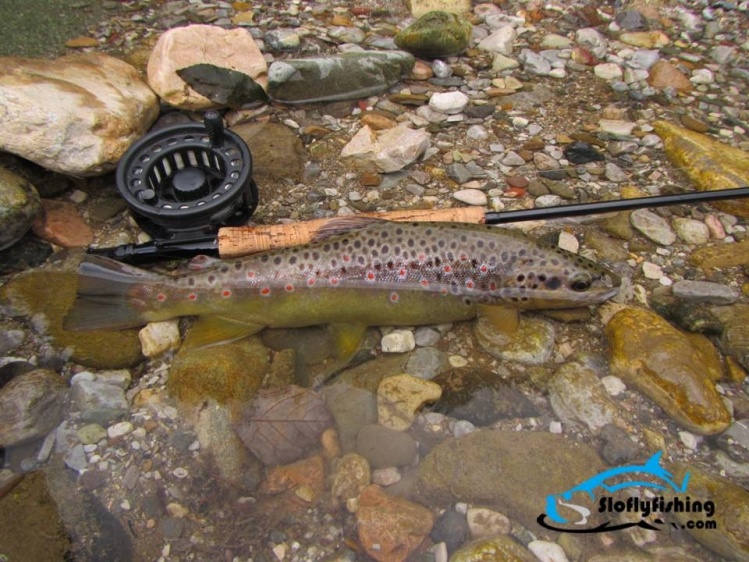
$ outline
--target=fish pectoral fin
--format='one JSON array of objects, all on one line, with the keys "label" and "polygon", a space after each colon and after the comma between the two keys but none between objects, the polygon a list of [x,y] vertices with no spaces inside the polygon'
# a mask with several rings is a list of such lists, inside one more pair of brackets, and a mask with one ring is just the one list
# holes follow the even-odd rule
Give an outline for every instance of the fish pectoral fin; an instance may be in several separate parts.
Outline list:
[{"label": "fish pectoral fin", "polygon": [[211,316],[201,316],[189,330],[182,347],[189,349],[198,349],[233,342],[261,331],[265,326],[223,316],[213,315]]},{"label": "fish pectoral fin", "polygon": [[518,309],[511,308],[500,306],[478,305],[478,314],[483,317],[486,317],[495,329],[500,332],[506,334],[511,334],[517,331],[519,324],[519,313]]},{"label": "fish pectoral fin", "polygon": [[332,335],[337,361],[344,366],[352,359],[359,349],[364,339],[368,325],[364,324],[354,323],[337,323],[329,325],[329,329]]}]

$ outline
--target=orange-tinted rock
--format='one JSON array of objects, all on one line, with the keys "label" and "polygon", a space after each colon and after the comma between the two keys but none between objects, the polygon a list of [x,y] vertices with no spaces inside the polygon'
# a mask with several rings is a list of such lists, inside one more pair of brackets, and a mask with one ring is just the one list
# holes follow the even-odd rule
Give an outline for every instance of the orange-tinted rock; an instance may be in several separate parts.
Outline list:
[{"label": "orange-tinted rock", "polygon": [[692,90],[692,84],[687,76],[675,66],[669,62],[664,60],[660,60],[651,67],[647,81],[650,86],[661,90],[668,87],[672,87],[679,91],[684,92]]},{"label": "orange-tinted rock", "polygon": [[75,204],[70,202],[50,200],[41,200],[44,212],[36,221],[33,226],[34,233],[39,237],[54,244],[66,248],[85,247],[92,243],[93,237],[93,232],[77,211]]},{"label": "orange-tinted rock", "polygon": [[685,333],[675,328],[657,314],[649,311],[633,308],[626,308],[614,315],[606,326],[606,333],[610,348],[610,372],[654,401],[676,422],[690,431],[704,435],[711,435],[724,431],[731,422],[731,417],[715,387],[714,380],[721,378],[722,370],[718,354],[710,342],[702,335]]},{"label": "orange-tinted rock", "polygon": [[392,497],[385,494],[379,486],[370,485],[363,490],[358,499],[359,506],[356,515],[359,539],[366,552],[376,560],[383,562],[404,562],[420,545],[432,529],[433,523],[432,513],[422,506],[398,497]]},{"label": "orange-tinted rock", "polygon": [[325,461],[320,455],[303,459],[291,464],[277,467],[270,469],[266,478],[261,485],[260,491],[265,494],[278,494],[294,490],[302,486],[307,486],[317,492],[323,491],[325,481]]}]

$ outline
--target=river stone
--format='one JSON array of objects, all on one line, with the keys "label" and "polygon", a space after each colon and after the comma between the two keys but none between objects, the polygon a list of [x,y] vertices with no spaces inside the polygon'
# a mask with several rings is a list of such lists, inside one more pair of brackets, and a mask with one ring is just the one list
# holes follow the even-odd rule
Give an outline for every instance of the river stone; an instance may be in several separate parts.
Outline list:
[{"label": "river stone", "polygon": [[715,268],[724,268],[740,266],[744,266],[749,264],[749,240],[745,240],[740,242],[730,243],[704,247],[696,249],[689,257],[690,263],[705,270],[709,270]]},{"label": "river stone", "polygon": [[697,220],[679,217],[675,217],[672,222],[673,227],[678,237],[688,244],[703,245],[707,243],[710,238],[710,234],[708,226],[703,222]]},{"label": "river stone", "polygon": [[743,304],[734,304],[736,305],[721,307],[714,307],[710,310],[719,319],[723,326],[722,334],[718,342],[721,349],[725,354],[735,357],[738,361],[745,369],[749,369],[749,305]]},{"label": "river stone", "polygon": [[287,103],[306,103],[358,99],[379,94],[399,82],[402,77],[409,74],[415,63],[415,59],[411,54],[401,51],[385,51],[381,52],[352,52],[323,58],[287,59],[271,63],[268,76],[268,92],[270,97],[276,101]]},{"label": "river stone", "polygon": [[454,552],[450,558],[450,562],[535,562],[539,560],[519,543],[509,536],[503,535],[495,537],[477,540],[471,542]]},{"label": "river stone", "polygon": [[[665,121],[655,121],[654,130],[662,139],[667,157],[674,166],[684,170],[700,191],[743,187],[749,184],[749,153],[721,142],[702,134]],[[732,200],[718,201],[711,204],[722,211],[745,218],[749,217],[749,201],[745,198],[737,198]]]},{"label": "river stone", "polygon": [[383,379],[378,387],[377,394],[378,420],[381,425],[400,431],[404,431],[410,427],[419,411],[424,404],[437,401],[441,397],[442,389],[436,383],[419,378],[409,374],[400,374]]},{"label": "river stone", "polygon": [[493,356],[503,360],[514,361],[530,365],[542,364],[549,360],[553,351],[555,335],[553,326],[548,322],[540,318],[521,316],[518,328],[514,333],[509,334],[496,330],[487,317],[480,317],[476,323],[474,329],[479,345],[487,352]]},{"label": "river stone", "polygon": [[305,163],[309,160],[309,156],[302,142],[293,130],[284,124],[271,122],[252,122],[234,126],[230,129],[237,134],[247,143],[251,150],[253,167],[252,174],[260,186],[266,182],[287,178],[292,180],[296,183],[302,181]]},{"label": "river stone", "polygon": [[460,54],[468,48],[472,34],[472,25],[455,14],[436,10],[425,14],[395,36],[395,42],[398,47],[419,57],[426,58],[441,58]]},{"label": "river stone", "polygon": [[34,186],[22,177],[4,168],[0,168],[0,250],[6,249],[19,241],[30,228],[41,209],[41,202]]},{"label": "river stone", "polygon": [[470,0],[406,0],[405,3],[413,16],[418,18],[429,12],[437,10],[457,14],[468,14],[472,8],[472,4]]},{"label": "river stone", "polygon": [[411,436],[406,433],[375,424],[370,424],[361,428],[357,436],[356,450],[359,455],[368,461],[369,465],[375,469],[397,466],[407,466],[413,463],[417,455],[417,443]]},{"label": "river stone", "polygon": [[[749,492],[745,488],[719,476],[708,473],[698,468],[693,464],[678,463],[671,467],[677,482],[681,482],[686,473],[689,472],[688,494],[692,502],[699,500],[703,502],[710,500],[715,503],[715,512],[713,518],[717,525],[716,529],[687,529],[688,533],[704,546],[729,560],[749,562]],[[677,512],[672,515],[683,525],[689,521],[709,520],[705,513]]]},{"label": "river stone", "polygon": [[333,472],[330,486],[331,496],[344,503],[349,499],[357,497],[362,490],[370,483],[371,474],[370,465],[366,458],[355,453],[348,453],[339,459],[333,460]]},{"label": "river stone", "polygon": [[717,305],[726,305],[731,304],[737,301],[740,295],[738,290],[726,285],[705,281],[682,280],[675,283],[672,288],[673,295],[679,298],[692,301]]},{"label": "river stone", "polygon": [[403,124],[396,127],[382,131],[374,131],[368,126],[363,126],[342,150],[340,156],[344,161],[348,161],[356,168],[367,170],[389,173],[400,170],[414,161],[424,153],[430,145],[430,134],[422,129],[410,129],[407,125]]},{"label": "river stone", "polygon": [[267,90],[267,63],[248,30],[239,28],[228,30],[214,25],[189,25],[168,30],[160,36],[150,56],[147,67],[148,84],[165,102],[180,109],[198,111],[219,107],[214,101],[200,94],[192,88],[177,74],[178,70],[200,64],[208,64],[240,72],[248,76],[263,88]]},{"label": "river stone", "polygon": [[708,339],[699,334],[689,334],[676,329],[655,313],[634,308],[626,308],[615,314],[605,328],[610,348],[609,363],[611,374],[620,378],[629,386],[635,388],[655,402],[677,423],[688,430],[701,435],[711,435],[724,431],[730,423],[731,417],[713,383],[722,376],[722,369],[718,353]]},{"label": "river stone", "polygon": [[668,222],[662,217],[647,209],[639,209],[634,211],[630,215],[630,219],[632,226],[644,235],[644,236],[660,245],[669,246],[675,242],[676,236]]},{"label": "river stone", "polygon": [[98,175],[114,169],[125,151],[146,132],[159,114],[158,99],[147,85],[142,82],[135,68],[124,62],[102,53],[71,54],[54,60],[29,59],[10,57],[0,57],[0,113],[3,117],[3,134],[0,138],[0,150],[11,152],[53,171],[79,176]]},{"label": "river stone", "polygon": [[43,437],[58,425],[61,419],[63,405],[67,388],[61,377],[52,371],[44,369],[35,369],[14,378],[0,389],[0,447],[7,447],[20,444]]},{"label": "river stone", "polygon": [[50,337],[54,346],[72,354],[69,359],[84,366],[101,369],[117,369],[130,367],[138,363],[142,358],[138,330],[134,329],[112,331],[96,330],[75,332],[63,330],[63,321],[74,300],[77,286],[77,276],[72,272],[54,272],[36,270],[15,278],[0,289],[0,302],[9,304],[16,313],[35,318],[35,327]]},{"label": "river stone", "polygon": [[92,380],[78,380],[72,384],[71,396],[78,409],[81,413],[81,417],[84,421],[96,423],[105,426],[118,419],[122,418],[128,414],[129,406],[123,389],[104,382]]},{"label": "river stone", "polygon": [[371,485],[366,487],[358,497],[358,508],[355,514],[359,540],[362,546],[371,557],[380,562],[404,562],[416,550],[432,529],[434,520],[431,512],[422,506],[399,497],[392,497],[385,494],[379,486]]},{"label": "river stone", "polygon": [[[543,512],[547,495],[566,490],[600,471],[604,464],[590,446],[551,433],[480,430],[458,438],[449,438],[438,445],[427,455],[419,466],[417,488],[419,495],[428,506],[439,507],[459,501],[497,509],[512,519],[518,519],[525,525],[535,527],[538,515]],[[543,459],[554,459],[554,462],[543,462]]]},{"label": "river stone", "polygon": [[567,362],[558,369],[548,384],[549,400],[554,411],[563,423],[574,424],[582,423],[593,431],[597,431],[608,424],[613,423],[619,419],[619,412],[616,406],[609,396],[598,375],[598,371],[595,367],[596,358],[582,355],[575,360]]}]

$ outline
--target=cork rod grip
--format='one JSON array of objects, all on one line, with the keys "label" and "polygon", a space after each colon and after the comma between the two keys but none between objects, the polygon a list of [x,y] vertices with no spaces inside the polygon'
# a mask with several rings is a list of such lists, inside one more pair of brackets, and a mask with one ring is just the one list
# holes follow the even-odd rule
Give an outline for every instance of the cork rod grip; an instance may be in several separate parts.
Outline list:
[{"label": "cork rod grip", "polygon": [[[229,258],[308,243],[321,228],[336,218],[331,219],[321,219],[289,224],[263,226],[224,227],[219,230],[218,239],[219,255],[223,258]],[[428,221],[451,222],[480,223],[484,222],[485,213],[483,209],[478,207],[434,210],[417,210],[395,211],[383,213],[364,213],[356,216],[369,217],[397,221]]]}]

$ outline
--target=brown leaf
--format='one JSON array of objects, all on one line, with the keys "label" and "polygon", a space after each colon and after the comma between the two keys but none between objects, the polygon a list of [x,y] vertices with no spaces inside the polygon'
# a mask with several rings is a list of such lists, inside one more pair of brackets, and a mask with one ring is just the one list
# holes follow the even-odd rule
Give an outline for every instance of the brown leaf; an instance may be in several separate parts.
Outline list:
[{"label": "brown leaf", "polygon": [[293,385],[285,387],[263,390],[244,408],[241,421],[236,425],[235,430],[247,448],[267,466],[287,464],[309,455],[310,451],[318,446],[320,437],[324,430],[333,424],[333,419],[321,397],[316,392]]}]

